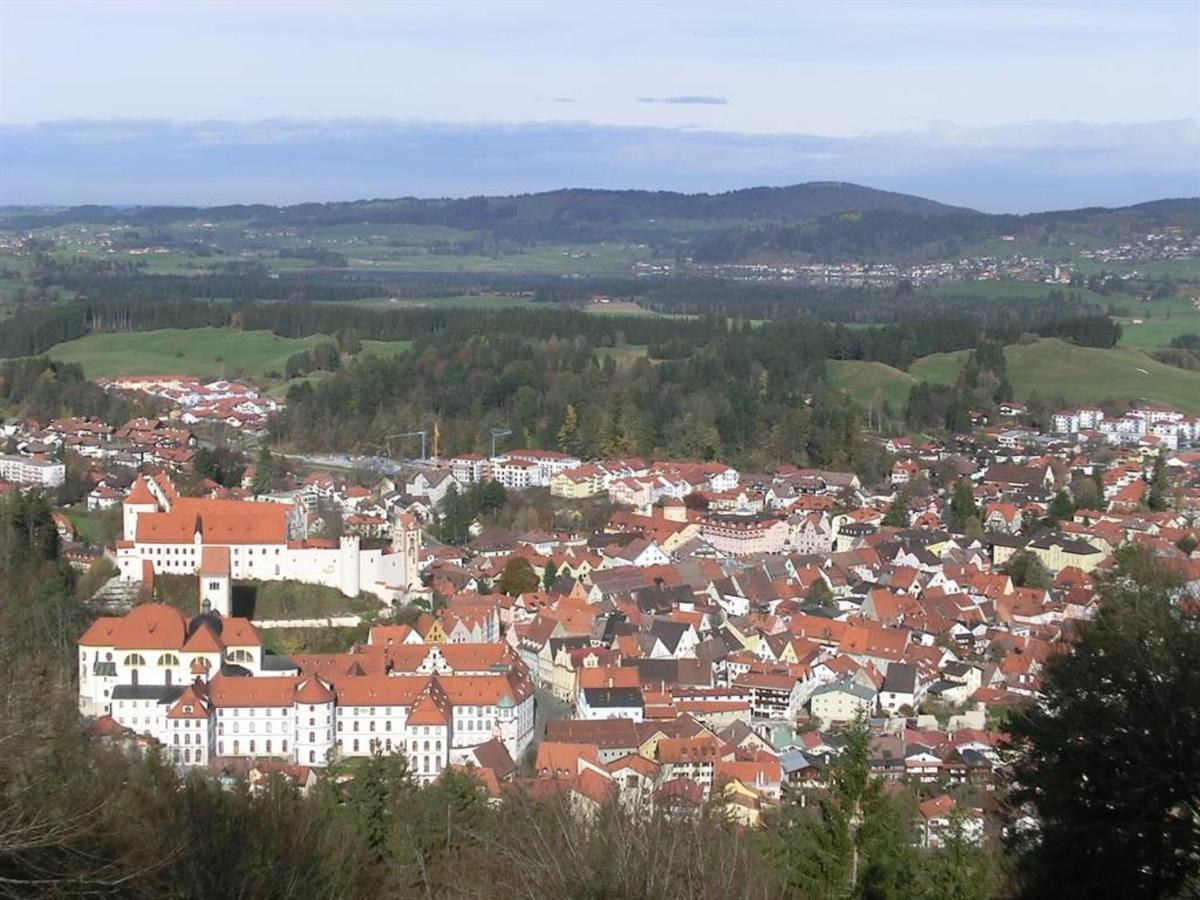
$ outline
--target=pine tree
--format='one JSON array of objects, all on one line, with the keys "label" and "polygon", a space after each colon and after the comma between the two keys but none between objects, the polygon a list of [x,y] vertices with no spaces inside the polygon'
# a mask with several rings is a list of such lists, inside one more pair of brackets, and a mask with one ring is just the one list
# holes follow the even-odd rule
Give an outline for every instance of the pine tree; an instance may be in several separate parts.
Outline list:
[{"label": "pine tree", "polygon": [[256,496],[268,493],[274,488],[275,478],[275,461],[268,446],[263,445],[260,449],[255,465],[251,488],[252,492]]},{"label": "pine tree", "polygon": [[960,479],[955,485],[952,494],[948,512],[948,521],[952,530],[965,533],[972,524],[978,526],[980,519],[980,513],[974,497],[970,482],[965,479]]},{"label": "pine tree", "polygon": [[1015,802],[1033,804],[1041,823],[1036,835],[1026,835],[1020,867],[1025,896],[1058,898],[1191,896],[1200,882],[1200,816],[1200,667],[1200,630],[1195,619],[1184,616],[1175,601],[1181,581],[1146,551],[1129,548],[1118,551],[1118,573],[1103,585],[1099,611],[1092,621],[1080,621],[1072,653],[1051,655],[1042,670],[1042,702],[1013,717],[1008,726]]},{"label": "pine tree", "polygon": [[557,441],[560,451],[566,453],[577,453],[579,425],[577,412],[573,404],[568,404],[565,409],[563,422],[557,433]]}]

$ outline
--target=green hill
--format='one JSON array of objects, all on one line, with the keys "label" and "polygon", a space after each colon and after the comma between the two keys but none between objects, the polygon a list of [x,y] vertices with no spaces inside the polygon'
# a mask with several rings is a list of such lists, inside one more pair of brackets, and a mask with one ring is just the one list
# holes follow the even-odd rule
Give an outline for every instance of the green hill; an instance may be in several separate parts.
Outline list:
[{"label": "green hill", "polygon": [[[1147,400],[1164,403],[1187,411],[1200,412],[1200,372],[1183,370],[1161,363],[1130,347],[1103,349],[1074,346],[1058,339],[1043,339],[1029,344],[1005,347],[1009,374],[1017,399],[1027,399],[1034,390],[1044,397],[1062,396],[1071,402],[1096,403],[1110,398],[1124,401]],[[957,380],[968,351],[958,351],[953,353],[935,354],[915,360],[908,372],[918,380],[949,384]]]},{"label": "green hill", "polygon": [[836,388],[847,391],[858,403],[865,405],[871,403],[877,390],[881,390],[886,401],[897,411],[903,408],[912,386],[919,381],[913,375],[879,362],[854,360],[844,361],[831,360],[826,363],[826,372],[829,383]]}]

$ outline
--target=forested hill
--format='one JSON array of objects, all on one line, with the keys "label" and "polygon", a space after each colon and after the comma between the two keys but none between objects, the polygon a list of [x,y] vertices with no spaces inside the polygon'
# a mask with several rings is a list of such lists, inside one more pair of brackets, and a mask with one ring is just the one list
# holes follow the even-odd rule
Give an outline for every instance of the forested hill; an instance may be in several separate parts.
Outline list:
[{"label": "forested hill", "polygon": [[1200,232],[1200,198],[1155,201],[1118,209],[1091,208],[1020,215],[1000,215],[948,209],[938,216],[893,209],[864,209],[837,213],[809,222],[750,222],[698,237],[691,247],[693,259],[706,264],[796,258],[833,262],[847,259],[914,262],[952,259],[972,246],[1003,236],[1042,246],[1075,241],[1112,244],[1165,227],[1180,228],[1192,233]]},{"label": "forested hill", "polygon": [[756,220],[786,222],[804,222],[847,211],[880,210],[926,216],[968,211],[923,198],[840,182],[815,182],[784,187],[757,187],[716,194],[689,194],[661,191],[566,189],[534,194],[456,199],[403,198],[303,204],[291,206],[241,205],[207,208],[185,207],[114,207],[84,206],[58,210],[5,209],[0,216],[0,223],[20,227],[75,223],[121,223],[133,225],[156,225],[198,218],[210,221],[245,221],[264,226],[323,226],[372,223],[403,223],[447,226],[471,229],[491,229],[506,223],[523,225],[587,223],[618,223],[650,218],[694,220]]}]

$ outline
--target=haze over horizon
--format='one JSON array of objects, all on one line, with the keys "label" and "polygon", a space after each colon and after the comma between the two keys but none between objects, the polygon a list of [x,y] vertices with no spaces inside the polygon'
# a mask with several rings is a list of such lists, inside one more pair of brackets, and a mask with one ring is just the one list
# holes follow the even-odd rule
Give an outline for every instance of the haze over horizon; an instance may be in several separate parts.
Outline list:
[{"label": "haze over horizon", "polygon": [[517,3],[486,5],[185,2],[153,5],[120,2],[49,4],[9,0],[0,21],[0,204],[166,204],[287,203],[384,197],[504,194],[573,187],[706,191],[817,181],[847,181],[997,213],[1122,204],[1200,194],[1200,5],[1183,1],[1140,4],[931,3],[677,4],[638,5]]}]

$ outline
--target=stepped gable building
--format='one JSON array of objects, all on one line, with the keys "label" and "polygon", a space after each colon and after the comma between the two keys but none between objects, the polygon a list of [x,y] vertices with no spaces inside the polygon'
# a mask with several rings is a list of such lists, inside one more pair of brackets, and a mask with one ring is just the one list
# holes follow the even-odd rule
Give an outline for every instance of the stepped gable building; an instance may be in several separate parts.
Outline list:
[{"label": "stepped gable building", "polygon": [[201,572],[214,609],[227,617],[229,579],[279,580],[287,579],[333,587],[350,597],[367,591],[390,605],[404,599],[409,591],[419,586],[418,557],[422,541],[420,529],[410,515],[398,514],[390,524],[390,545],[379,548],[363,548],[358,536],[344,536],[336,541],[307,539],[305,508],[298,504],[181,497],[165,474],[140,475],[123,502],[123,538],[116,543],[116,561],[123,581],[142,581],[148,564],[152,573],[189,574]]}]

